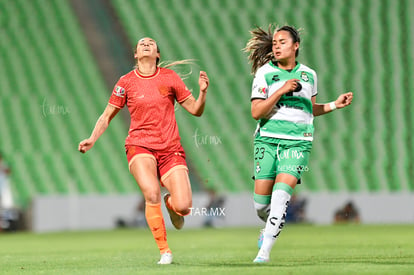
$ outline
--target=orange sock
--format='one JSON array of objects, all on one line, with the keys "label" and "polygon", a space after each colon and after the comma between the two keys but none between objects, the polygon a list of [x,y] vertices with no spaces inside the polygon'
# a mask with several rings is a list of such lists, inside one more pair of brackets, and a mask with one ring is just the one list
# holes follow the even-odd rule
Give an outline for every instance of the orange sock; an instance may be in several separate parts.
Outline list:
[{"label": "orange sock", "polygon": [[161,203],[156,204],[146,203],[145,215],[149,227],[151,231],[159,249],[161,254],[170,251],[167,241],[166,235],[166,229],[162,213],[161,207]]}]

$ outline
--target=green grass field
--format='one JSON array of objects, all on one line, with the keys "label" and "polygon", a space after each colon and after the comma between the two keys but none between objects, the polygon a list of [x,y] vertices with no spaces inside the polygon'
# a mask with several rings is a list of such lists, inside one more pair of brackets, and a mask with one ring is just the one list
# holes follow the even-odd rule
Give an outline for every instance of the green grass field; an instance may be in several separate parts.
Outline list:
[{"label": "green grass field", "polygon": [[414,274],[414,225],[384,225],[380,226],[354,225],[316,226],[287,224],[272,252],[271,262],[264,265],[252,264],[257,252],[256,244],[259,228],[200,229],[196,230],[168,231],[169,243],[174,255],[174,264],[161,267],[155,263],[159,260],[158,250],[149,230],[141,229],[133,229],[106,231],[72,232],[40,234],[24,233],[0,234],[0,274],[182,274],[395,274]]}]

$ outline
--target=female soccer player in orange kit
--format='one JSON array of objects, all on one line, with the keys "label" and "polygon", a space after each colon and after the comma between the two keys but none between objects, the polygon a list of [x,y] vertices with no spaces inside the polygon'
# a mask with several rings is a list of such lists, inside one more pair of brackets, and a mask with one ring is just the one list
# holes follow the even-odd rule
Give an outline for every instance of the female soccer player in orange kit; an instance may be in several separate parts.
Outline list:
[{"label": "female soccer player in orange kit", "polygon": [[175,228],[181,229],[184,223],[184,216],[189,214],[192,206],[192,194],[185,157],[185,153],[180,142],[180,138],[174,112],[174,106],[175,100],[192,115],[201,116],[204,110],[209,79],[206,72],[201,71],[199,78],[200,93],[197,101],[193,96],[179,76],[172,70],[159,66],[160,52],[157,43],[152,39],[147,37],[139,40],[137,44],[134,56],[137,60],[136,68],[119,79],[115,86],[106,108],[98,120],[90,137],[80,142],[78,150],[83,153],[91,149],[97,140],[107,128],[110,122],[120,109],[127,105],[131,118],[131,122],[128,135],[125,142],[126,152],[130,172],[134,177],[142,192],[146,202],[146,208],[145,213],[148,225],[160,250],[161,258],[158,264],[168,264],[172,263],[173,258],[166,239],[166,230],[161,208],[161,192],[159,182],[170,192],[163,197],[172,222]]}]

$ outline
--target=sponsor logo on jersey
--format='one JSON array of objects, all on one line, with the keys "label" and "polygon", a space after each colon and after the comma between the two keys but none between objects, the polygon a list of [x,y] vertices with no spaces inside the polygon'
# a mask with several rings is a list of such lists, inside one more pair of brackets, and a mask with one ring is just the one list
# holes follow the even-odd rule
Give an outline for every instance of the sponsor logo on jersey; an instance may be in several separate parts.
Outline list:
[{"label": "sponsor logo on jersey", "polygon": [[124,88],[120,86],[116,86],[114,90],[114,95],[119,97],[123,98],[125,94],[125,90]]},{"label": "sponsor logo on jersey", "polygon": [[258,90],[258,93],[264,96],[266,95],[266,88],[264,87],[260,87],[256,90]]},{"label": "sponsor logo on jersey", "polygon": [[273,75],[272,80],[272,81],[276,82],[280,80],[279,75],[275,74],[277,75]]}]

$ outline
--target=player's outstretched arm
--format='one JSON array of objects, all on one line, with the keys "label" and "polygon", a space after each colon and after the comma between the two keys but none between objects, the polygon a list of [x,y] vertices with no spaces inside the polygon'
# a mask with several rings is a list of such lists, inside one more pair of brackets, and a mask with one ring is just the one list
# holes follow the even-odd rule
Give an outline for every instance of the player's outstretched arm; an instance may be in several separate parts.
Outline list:
[{"label": "player's outstretched arm", "polygon": [[348,93],[341,94],[335,101],[329,103],[321,104],[316,103],[316,96],[312,97],[313,110],[313,114],[314,116],[318,116],[326,114],[336,109],[340,109],[345,107],[351,104],[352,102],[353,97],[353,93],[352,92],[348,92]]},{"label": "player's outstretched arm", "polygon": [[181,103],[181,106],[190,113],[195,116],[201,116],[204,111],[205,103],[206,99],[207,89],[209,85],[209,79],[206,72],[202,71],[200,71],[199,81],[200,91],[199,96],[197,100],[192,96],[188,97],[186,100]]},{"label": "player's outstretched arm", "polygon": [[118,113],[120,109],[115,107],[115,106],[108,104],[103,113],[98,119],[96,123],[95,127],[90,137],[89,138],[84,140],[79,143],[78,149],[81,153],[85,153],[93,147],[97,139],[102,135],[109,125],[110,122],[113,118]]}]

